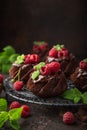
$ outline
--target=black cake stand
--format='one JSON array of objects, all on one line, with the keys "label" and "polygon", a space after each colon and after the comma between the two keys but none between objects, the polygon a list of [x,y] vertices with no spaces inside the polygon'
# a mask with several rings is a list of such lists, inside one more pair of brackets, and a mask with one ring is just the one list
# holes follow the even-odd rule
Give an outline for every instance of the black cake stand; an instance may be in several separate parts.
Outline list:
[{"label": "black cake stand", "polygon": [[[13,82],[12,84],[10,77],[9,77],[5,79],[4,82],[4,89],[6,93],[6,95],[17,100],[22,101],[28,103],[32,103],[40,105],[51,106],[69,106],[67,107],[72,106],[70,107],[75,106],[86,106],[86,104],[80,103],[76,103],[76,104],[70,101],[71,100],[66,100],[59,97],[47,98],[41,98],[37,96],[36,96],[25,87],[27,86],[23,87],[24,88],[20,91],[18,91],[14,90],[13,86]],[[69,89],[75,87],[71,81],[70,80],[66,81],[68,82]]]}]

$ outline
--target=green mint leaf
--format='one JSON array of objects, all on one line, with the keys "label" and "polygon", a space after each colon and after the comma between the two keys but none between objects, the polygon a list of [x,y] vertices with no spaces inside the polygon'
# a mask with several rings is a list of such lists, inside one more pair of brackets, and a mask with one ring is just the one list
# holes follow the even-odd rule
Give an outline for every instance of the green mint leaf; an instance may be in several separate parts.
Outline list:
[{"label": "green mint leaf", "polygon": [[82,100],[84,104],[87,104],[87,92],[84,92],[82,95]]},{"label": "green mint leaf", "polygon": [[3,64],[2,67],[2,73],[6,73],[5,74],[9,73],[9,69],[11,68],[11,64]]},{"label": "green mint leaf", "polygon": [[0,113],[2,111],[6,111],[7,109],[7,103],[6,99],[2,98],[0,98]]},{"label": "green mint leaf", "polygon": [[81,97],[75,97],[74,99],[74,103],[78,103],[81,99]]},{"label": "green mint leaf", "polygon": [[15,53],[15,49],[11,46],[9,45],[5,47],[4,46],[3,51],[5,51],[6,55],[10,55]]},{"label": "green mint leaf", "polygon": [[75,89],[70,89],[65,91],[61,96],[65,99],[68,99],[74,101],[74,103],[77,103],[81,100],[82,94],[77,88],[73,88]]},{"label": "green mint leaf", "polygon": [[82,93],[76,88],[73,89],[74,95],[74,101],[73,99],[74,103],[78,103],[81,99],[82,97]]},{"label": "green mint leaf", "polygon": [[74,99],[74,94],[73,89],[68,89],[70,90],[67,90],[60,96],[66,99],[74,100],[72,99]]},{"label": "green mint leaf", "polygon": [[18,56],[16,61],[15,62],[16,64],[20,64],[24,62],[24,57],[25,57],[23,53],[22,55]]},{"label": "green mint leaf", "polygon": [[19,55],[15,53],[15,49],[11,46],[7,46],[3,48],[3,52],[0,53],[0,71],[3,73],[7,74],[12,64],[16,59],[16,57]]},{"label": "green mint leaf", "polygon": [[18,130],[20,130],[20,126],[17,120],[10,120],[10,125],[13,129]]},{"label": "green mint leaf", "polygon": [[0,113],[0,129],[8,119],[8,112],[3,111],[1,112]]},{"label": "green mint leaf", "polygon": [[4,55],[3,54],[3,52],[0,52],[0,56]]},{"label": "green mint leaf", "polygon": [[41,62],[33,67],[35,68],[34,69],[39,70],[41,70],[39,69],[45,65],[45,62]]},{"label": "green mint leaf", "polygon": [[9,63],[8,58],[9,57],[5,55],[1,55],[3,56],[0,56],[0,64],[8,64]]},{"label": "green mint leaf", "polygon": [[5,52],[3,51],[4,52],[0,52],[0,57],[3,56],[7,56]]},{"label": "green mint leaf", "polygon": [[74,90],[74,94],[77,96],[81,96],[81,91],[80,93],[79,89],[75,88],[72,90]]},{"label": "green mint leaf", "polygon": [[45,41],[34,41],[34,45],[42,45],[46,43]]},{"label": "green mint leaf", "polygon": [[9,58],[9,61],[12,63],[16,60],[19,55],[20,54],[14,53],[16,54],[12,54]]},{"label": "green mint leaf", "polygon": [[86,59],[85,57],[84,62],[87,62],[87,58]]},{"label": "green mint leaf", "polygon": [[17,108],[9,110],[9,120],[19,120],[21,118],[22,108]]},{"label": "green mint leaf", "polygon": [[21,118],[22,108],[17,108],[9,110],[9,118],[11,127],[15,129],[15,130],[19,130],[20,128],[19,123],[18,125],[18,120]]},{"label": "green mint leaf", "polygon": [[3,50],[5,53],[5,54],[9,56],[10,55],[15,53],[15,49],[11,46],[9,45],[5,47],[4,46]]},{"label": "green mint leaf", "polygon": [[32,74],[31,78],[34,80],[38,77],[40,73],[38,69],[36,72],[35,70]]}]

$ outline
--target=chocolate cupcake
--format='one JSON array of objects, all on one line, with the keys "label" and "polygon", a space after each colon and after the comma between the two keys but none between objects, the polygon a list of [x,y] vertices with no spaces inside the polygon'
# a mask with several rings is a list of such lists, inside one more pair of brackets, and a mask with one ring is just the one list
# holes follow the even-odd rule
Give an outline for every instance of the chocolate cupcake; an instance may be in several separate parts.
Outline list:
[{"label": "chocolate cupcake", "polygon": [[70,75],[71,79],[77,88],[82,91],[87,91],[87,59],[82,60],[79,64],[79,65],[75,70],[74,72],[71,76]]},{"label": "chocolate cupcake", "polygon": [[32,72],[30,78],[27,83],[27,88],[33,93],[38,96],[46,98],[49,97],[54,97],[59,95],[67,89],[67,82],[64,74],[61,70],[60,68],[60,64],[57,62],[52,62],[48,64],[42,63],[41,63],[35,67],[34,67],[35,69],[33,73]]},{"label": "chocolate cupcake", "polygon": [[41,61],[44,61],[46,55],[47,55],[49,48],[48,43],[44,41],[34,41],[33,46],[33,47],[32,53],[38,54],[40,58]]},{"label": "chocolate cupcake", "polygon": [[19,56],[18,55],[17,59],[12,65],[11,69],[9,70],[9,74],[12,80],[13,78],[14,82],[16,80],[21,80],[25,82],[23,83],[26,83],[28,79],[30,74],[33,70],[33,66],[39,62],[39,56],[36,54],[29,54],[25,55],[23,54]]},{"label": "chocolate cupcake", "polygon": [[58,45],[60,44],[53,46],[54,47],[50,50],[46,59],[46,63],[53,62],[51,61],[56,61],[60,63],[61,67],[61,69],[64,73],[66,76],[70,76],[70,73],[71,75],[74,71],[77,65],[76,57],[71,53],[68,51],[69,50],[65,48],[64,45]]}]

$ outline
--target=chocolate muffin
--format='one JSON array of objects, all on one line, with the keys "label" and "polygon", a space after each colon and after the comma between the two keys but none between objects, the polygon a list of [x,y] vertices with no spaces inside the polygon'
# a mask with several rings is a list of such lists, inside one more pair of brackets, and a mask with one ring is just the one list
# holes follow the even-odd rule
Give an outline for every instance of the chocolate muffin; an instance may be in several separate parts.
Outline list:
[{"label": "chocolate muffin", "polygon": [[36,67],[35,71],[32,73],[31,74],[30,78],[27,83],[27,88],[33,93],[38,96],[46,98],[50,97],[54,97],[59,95],[67,89],[67,82],[64,74],[61,70],[60,68],[60,64],[57,62],[52,62],[48,64],[43,64],[38,67]]},{"label": "chocolate muffin", "polygon": [[45,59],[46,54],[47,55],[49,48],[48,43],[44,41],[34,41],[33,46],[32,53],[38,54],[40,58],[40,61],[44,61]]},{"label": "chocolate muffin", "polygon": [[87,91],[87,59],[82,60],[79,64],[79,65],[75,70],[73,74],[72,73],[70,77],[73,82],[78,89],[82,91]]},{"label": "chocolate muffin", "polygon": [[74,71],[77,65],[76,57],[71,53],[68,51],[69,50],[65,48],[64,45],[60,45],[58,44],[54,46],[53,47],[51,50],[50,49],[48,55],[46,59],[46,63],[53,62],[51,61],[56,61],[60,63],[61,67],[61,69],[67,77],[71,75],[69,74],[72,74]]},{"label": "chocolate muffin", "polygon": [[12,65],[11,69],[9,70],[9,74],[12,80],[13,78],[14,82],[16,80],[21,80],[25,82],[23,83],[26,83],[28,79],[30,74],[33,70],[33,66],[39,62],[39,56],[36,54],[29,54],[25,55],[23,54],[19,56],[18,55],[17,59]]}]

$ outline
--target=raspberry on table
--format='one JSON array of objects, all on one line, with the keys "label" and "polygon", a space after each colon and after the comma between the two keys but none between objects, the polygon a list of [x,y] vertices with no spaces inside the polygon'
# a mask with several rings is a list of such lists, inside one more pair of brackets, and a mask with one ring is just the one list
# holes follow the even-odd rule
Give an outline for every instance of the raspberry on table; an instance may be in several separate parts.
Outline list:
[{"label": "raspberry on table", "polygon": [[66,124],[73,124],[75,122],[75,118],[73,113],[71,112],[66,112],[63,116],[63,122]]},{"label": "raspberry on table", "polygon": [[24,117],[28,117],[30,114],[30,107],[27,105],[22,105],[21,108],[22,108],[22,112],[21,116]]},{"label": "raspberry on table", "polygon": [[9,109],[10,107],[10,109],[19,108],[21,107],[21,104],[17,101],[13,101],[10,105]]}]

